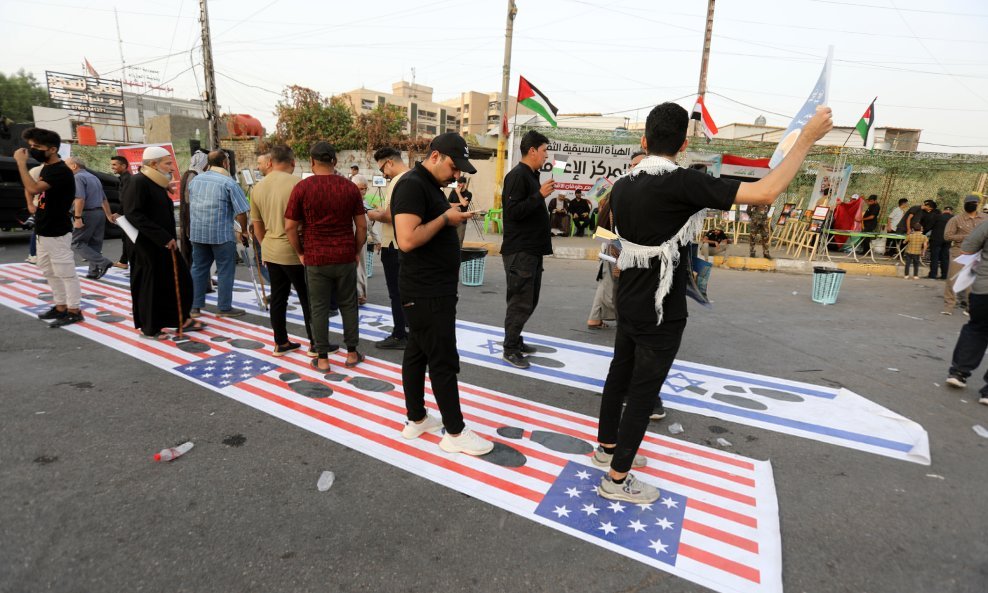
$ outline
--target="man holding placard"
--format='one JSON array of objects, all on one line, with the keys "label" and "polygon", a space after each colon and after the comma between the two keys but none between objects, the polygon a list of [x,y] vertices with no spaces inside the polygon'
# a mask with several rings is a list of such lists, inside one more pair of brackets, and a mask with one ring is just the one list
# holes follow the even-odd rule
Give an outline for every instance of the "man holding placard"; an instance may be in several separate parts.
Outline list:
[{"label": "man holding placard", "polygon": [[676,103],[664,103],[650,111],[641,143],[648,155],[626,176],[615,182],[610,198],[615,230],[620,236],[622,248],[617,264],[622,269],[617,298],[618,326],[612,363],[603,389],[598,436],[599,446],[591,459],[595,465],[609,468],[597,489],[601,497],[645,505],[659,498],[658,488],[637,479],[629,470],[646,465],[646,459],[637,454],[658,394],[675,359],[686,324],[686,288],[689,278],[689,248],[702,229],[707,209],[730,210],[734,204],[771,205],[794,178],[813,144],[832,128],[831,109],[819,106],[776,168],[764,178],[752,183],[712,177],[695,170],[681,168],[674,162],[677,154],[686,150],[689,113]]}]

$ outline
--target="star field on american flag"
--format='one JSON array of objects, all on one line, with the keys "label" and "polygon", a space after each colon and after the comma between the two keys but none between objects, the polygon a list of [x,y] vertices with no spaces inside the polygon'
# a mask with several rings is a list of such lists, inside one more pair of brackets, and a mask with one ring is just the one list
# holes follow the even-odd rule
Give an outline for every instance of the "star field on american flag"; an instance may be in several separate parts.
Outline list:
[{"label": "star field on american flag", "polygon": [[570,461],[562,470],[534,513],[550,520],[671,565],[675,565],[687,502],[685,496],[663,489],[658,500],[650,504],[635,504],[604,499],[595,492],[605,472]]},{"label": "star field on american flag", "polygon": [[175,367],[176,370],[185,375],[219,388],[223,388],[236,383],[250,379],[269,371],[274,370],[276,366],[238,352],[230,352],[223,354]]}]

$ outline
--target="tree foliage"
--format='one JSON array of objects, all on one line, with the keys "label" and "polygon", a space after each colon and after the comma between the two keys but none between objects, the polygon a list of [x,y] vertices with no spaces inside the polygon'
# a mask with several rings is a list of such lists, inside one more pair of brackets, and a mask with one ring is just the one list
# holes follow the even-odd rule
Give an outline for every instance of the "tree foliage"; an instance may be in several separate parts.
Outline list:
[{"label": "tree foliage", "polygon": [[358,113],[348,97],[339,96],[325,97],[313,89],[294,85],[285,88],[282,99],[276,107],[277,123],[275,133],[268,138],[269,142],[285,142],[299,155],[307,154],[312,144],[318,141],[326,141],[332,144],[339,150],[362,150],[370,152],[382,147],[390,146],[405,150],[424,150],[429,140],[413,140],[406,134],[407,118],[403,109],[393,105],[377,105],[373,110]]},{"label": "tree foliage", "polygon": [[36,80],[33,74],[27,73],[22,69],[11,75],[0,74],[0,117],[10,118],[16,123],[27,123],[33,121],[32,106],[51,106],[47,90]]}]

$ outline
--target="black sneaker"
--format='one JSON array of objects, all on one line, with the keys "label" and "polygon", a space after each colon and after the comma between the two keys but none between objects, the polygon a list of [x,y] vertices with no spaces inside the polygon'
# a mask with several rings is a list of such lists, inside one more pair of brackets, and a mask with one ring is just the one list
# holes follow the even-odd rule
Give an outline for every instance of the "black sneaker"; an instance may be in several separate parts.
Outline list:
[{"label": "black sneaker", "polygon": [[538,352],[537,348],[533,346],[528,345],[523,342],[521,346],[520,351],[524,354],[532,354]]},{"label": "black sneaker", "polygon": [[504,352],[502,356],[503,360],[517,368],[523,369],[527,369],[531,366],[526,358],[519,352]]},{"label": "black sneaker", "polygon": [[407,338],[399,338],[392,335],[382,340],[375,343],[375,347],[381,349],[391,349],[402,350],[406,348],[407,344]]},{"label": "black sneaker", "polygon": [[665,418],[667,414],[661,401],[656,404],[656,405],[652,413],[649,418],[654,421],[661,420]]},{"label": "black sneaker", "polygon": [[115,265],[111,262],[103,266],[97,267],[96,271],[93,275],[93,279],[97,280],[101,278],[107,274],[109,270]]},{"label": "black sneaker", "polygon": [[67,310],[59,310],[53,305],[47,312],[37,315],[39,320],[55,320],[65,316],[68,314]]},{"label": "black sneaker", "polygon": [[281,357],[290,352],[299,348],[301,344],[289,341],[286,345],[276,345],[273,351],[272,350],[272,355],[276,357]]},{"label": "black sneaker", "polygon": [[79,313],[66,312],[64,316],[58,318],[50,324],[49,328],[56,328],[84,321],[84,317],[80,311]]},{"label": "black sneaker", "polygon": [[[328,347],[327,354],[332,354],[338,352],[340,348],[340,344],[334,343],[328,343]],[[318,353],[312,345],[308,351],[307,355],[312,358],[318,358]]]},{"label": "black sneaker", "polygon": [[328,317],[331,318],[338,316],[340,313],[338,309],[331,309],[329,312]]}]

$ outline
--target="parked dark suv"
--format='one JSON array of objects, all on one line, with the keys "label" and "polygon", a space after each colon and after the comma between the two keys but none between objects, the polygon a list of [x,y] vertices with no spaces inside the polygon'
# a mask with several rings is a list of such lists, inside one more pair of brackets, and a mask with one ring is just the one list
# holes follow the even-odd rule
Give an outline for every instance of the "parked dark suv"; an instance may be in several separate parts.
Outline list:
[{"label": "parked dark suv", "polygon": [[[26,206],[23,186],[20,179],[16,163],[12,157],[0,157],[0,230],[6,231],[23,229],[23,223],[29,216]],[[95,171],[91,171],[101,182],[111,208],[115,212],[121,212],[119,196],[119,179],[113,175]],[[121,234],[120,229],[115,225],[107,224],[105,234],[106,238],[118,238]],[[29,169],[40,164],[36,161],[29,158],[28,165]]]}]

